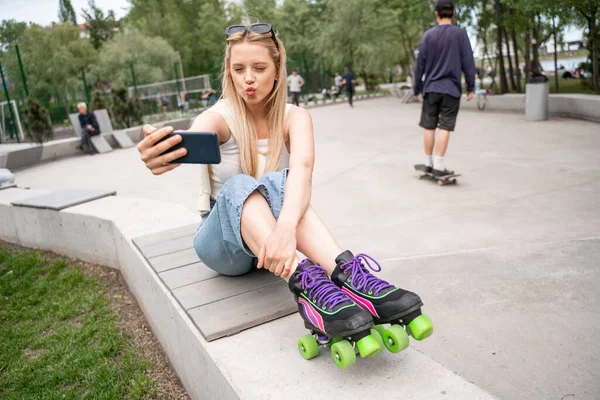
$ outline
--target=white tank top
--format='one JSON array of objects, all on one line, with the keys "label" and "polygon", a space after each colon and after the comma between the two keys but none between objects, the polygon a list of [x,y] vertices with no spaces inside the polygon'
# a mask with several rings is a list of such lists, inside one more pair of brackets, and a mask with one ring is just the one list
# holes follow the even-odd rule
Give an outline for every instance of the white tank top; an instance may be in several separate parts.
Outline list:
[{"label": "white tank top", "polygon": [[[232,114],[225,99],[222,99],[205,112],[215,112],[221,115],[224,119],[231,133],[230,139],[225,143],[220,146],[221,160],[221,164],[210,164],[211,198],[216,199],[224,183],[233,176],[241,173],[241,157],[237,141],[233,133],[234,124]],[[258,166],[255,178],[258,179],[265,174],[266,158],[268,150],[268,139],[261,139],[257,141],[258,149]],[[289,167],[290,155],[284,143],[282,146],[279,165],[276,171],[280,171]],[[286,103],[284,122],[292,105]]]}]

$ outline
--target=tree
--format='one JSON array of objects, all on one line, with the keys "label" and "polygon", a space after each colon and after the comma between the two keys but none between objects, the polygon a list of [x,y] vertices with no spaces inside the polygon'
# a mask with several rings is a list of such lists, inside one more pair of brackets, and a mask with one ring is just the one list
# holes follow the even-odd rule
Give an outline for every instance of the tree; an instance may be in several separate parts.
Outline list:
[{"label": "tree", "polygon": [[18,43],[27,27],[27,24],[23,22],[18,22],[14,20],[3,20],[0,26],[0,51],[7,48],[12,45]]},{"label": "tree", "polygon": [[76,14],[70,0],[59,0],[59,10],[58,15],[60,23],[65,23],[69,22],[76,26],[77,26],[77,19]]},{"label": "tree", "polygon": [[95,0],[88,0],[89,10],[82,9],[82,15],[86,21],[85,28],[90,36],[90,40],[95,49],[99,48],[114,36],[116,28],[118,27],[113,10],[109,10],[106,16],[102,10],[95,5]]},{"label": "tree", "polygon": [[51,125],[48,111],[38,103],[40,102],[30,96],[27,100],[26,107],[24,111],[24,125],[26,132],[26,136],[34,142],[40,144],[41,144],[53,138],[54,133]]},{"label": "tree", "polygon": [[125,26],[123,30],[101,48],[99,54],[98,61],[90,70],[90,76],[103,80],[111,82],[113,86],[125,86],[133,84],[131,75],[130,64],[134,65],[137,84],[157,82],[173,78],[173,63],[176,59],[176,54],[172,47],[162,38],[145,36],[136,29]]},{"label": "tree", "polygon": [[377,3],[364,0],[330,0],[325,11],[325,18],[318,44],[318,48],[323,54],[327,54],[337,65],[347,65],[365,80],[365,85],[369,88],[369,73],[380,73],[387,66],[395,64],[390,60],[391,48],[395,47],[396,41],[392,41],[390,33],[395,32],[394,27],[396,23],[389,9],[385,7],[379,7]]},{"label": "tree", "polygon": [[106,99],[106,96],[101,92],[97,90],[95,90],[92,96],[92,100],[90,105],[90,109],[93,111],[103,109],[108,109],[108,103]]},{"label": "tree", "polygon": [[205,15],[202,9],[206,4],[210,4],[214,10],[217,10],[216,18],[220,20],[225,13],[224,1],[215,0],[131,0],[132,7],[127,19],[131,26],[135,27],[143,34],[150,37],[160,37],[168,42],[171,47],[180,54],[183,62],[183,68],[187,75],[195,75],[208,72],[212,63],[214,64],[217,59],[222,59],[222,50],[224,46],[224,33],[225,25],[219,27],[212,35],[218,33],[221,37],[213,42],[223,44],[218,53],[212,54],[207,59],[201,55],[206,53],[200,46],[197,31],[203,29],[198,26],[199,20],[208,21],[212,16]]},{"label": "tree", "polygon": [[[86,68],[95,62],[97,55],[89,41],[80,37],[80,32],[78,28],[69,23],[64,24],[57,24],[48,30],[36,25],[29,26],[22,35],[19,45],[24,68],[27,75],[30,95],[35,98],[43,104],[48,104],[52,99],[64,107],[65,113],[69,113],[68,101],[74,98],[81,98],[80,95],[83,91],[83,85],[81,75],[81,68]],[[14,71],[13,80],[20,80],[18,63],[16,53],[12,51],[6,55],[5,60],[9,71]]]},{"label": "tree", "polygon": [[578,25],[583,25],[587,28],[589,48],[592,67],[592,73],[593,85],[597,93],[600,93],[600,77],[599,68],[600,56],[598,46],[598,42],[600,38],[600,33],[598,29],[600,14],[600,0],[569,0],[569,3],[581,17],[584,22]]},{"label": "tree", "polygon": [[123,128],[127,127],[127,128],[137,124],[141,124],[142,120],[141,115],[141,107],[139,99],[135,97],[128,97],[128,92],[126,88],[122,87],[117,87],[112,90],[112,109],[115,120],[117,126]]}]

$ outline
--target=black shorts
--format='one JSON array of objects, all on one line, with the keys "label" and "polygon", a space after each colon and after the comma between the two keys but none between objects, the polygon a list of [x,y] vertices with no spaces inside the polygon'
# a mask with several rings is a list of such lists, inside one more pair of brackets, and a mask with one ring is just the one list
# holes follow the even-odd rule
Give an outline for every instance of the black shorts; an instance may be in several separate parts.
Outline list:
[{"label": "black shorts", "polygon": [[434,130],[438,127],[444,130],[453,131],[455,127],[460,104],[460,99],[444,93],[435,93],[431,92],[424,95],[423,102],[421,120],[419,125],[425,129],[430,130]]}]

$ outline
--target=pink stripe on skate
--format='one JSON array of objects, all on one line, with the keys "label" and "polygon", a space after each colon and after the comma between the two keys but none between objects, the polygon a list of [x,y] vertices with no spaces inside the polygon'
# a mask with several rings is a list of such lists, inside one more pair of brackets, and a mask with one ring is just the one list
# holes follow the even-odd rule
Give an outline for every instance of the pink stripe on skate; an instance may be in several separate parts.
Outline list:
[{"label": "pink stripe on skate", "polygon": [[369,301],[360,297],[345,287],[342,287],[342,290],[350,297],[351,297],[354,302],[362,308],[369,312],[374,316],[379,318],[379,316],[375,309],[374,305]]},{"label": "pink stripe on skate", "polygon": [[313,325],[319,329],[324,333],[324,326],[322,318],[320,314],[315,310],[311,304],[301,297],[297,300],[303,305],[306,315]]}]

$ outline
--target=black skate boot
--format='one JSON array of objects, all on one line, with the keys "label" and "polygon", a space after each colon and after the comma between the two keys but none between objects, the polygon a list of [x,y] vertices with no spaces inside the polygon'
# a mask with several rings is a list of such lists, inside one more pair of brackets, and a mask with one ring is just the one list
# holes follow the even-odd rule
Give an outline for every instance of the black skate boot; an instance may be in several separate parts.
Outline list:
[{"label": "black skate boot", "polygon": [[[425,315],[421,314],[422,301],[418,295],[395,286],[373,275],[366,267],[376,272],[381,271],[381,266],[371,257],[365,254],[359,254],[355,256],[348,250],[336,257],[337,266],[330,279],[360,306],[372,314],[376,330],[382,335],[384,344],[391,352],[399,352],[408,346],[408,334],[412,335],[416,340],[422,340],[431,335],[433,330],[431,322]],[[393,324],[386,329],[380,325],[386,323]]]},{"label": "black skate boot", "polygon": [[296,270],[290,277],[289,286],[297,301],[299,312],[305,322],[305,327],[312,333],[299,338],[298,347],[302,356],[307,360],[316,357],[319,352],[319,345],[331,347],[332,356],[338,367],[345,368],[354,364],[356,359],[356,349],[363,358],[377,354],[383,349],[383,343],[372,332],[373,321],[371,315],[360,307],[332,282],[324,269],[305,258],[298,266]]}]

